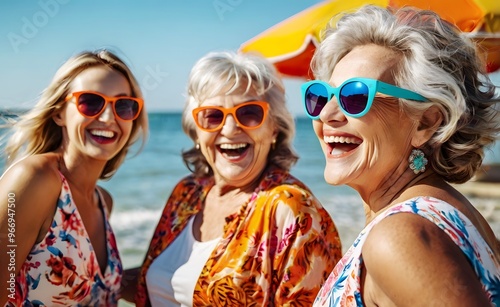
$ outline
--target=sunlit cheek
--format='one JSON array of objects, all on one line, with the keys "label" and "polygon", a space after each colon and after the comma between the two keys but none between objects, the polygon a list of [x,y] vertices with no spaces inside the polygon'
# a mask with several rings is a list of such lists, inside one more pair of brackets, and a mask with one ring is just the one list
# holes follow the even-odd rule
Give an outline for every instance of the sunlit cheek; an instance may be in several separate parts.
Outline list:
[{"label": "sunlit cheek", "polygon": [[322,129],[323,125],[321,121],[313,120],[312,123],[313,129],[315,133],[318,138],[322,138]]},{"label": "sunlit cheek", "polygon": [[362,118],[365,119],[357,122],[357,129],[363,138],[363,142],[359,149],[361,150],[361,161],[358,161],[358,167],[363,169],[367,168],[370,169],[379,166],[384,163],[385,159],[391,159],[389,155],[391,151],[392,138],[395,132],[395,127],[390,128],[388,124],[390,120],[374,112],[366,115]]},{"label": "sunlit cheek", "polygon": [[381,120],[378,125],[378,129],[374,129],[374,133],[364,140],[363,150],[365,151],[366,167],[373,170],[378,170],[384,173],[389,169],[394,169],[407,158],[402,154],[410,141],[409,136],[403,124],[398,124],[397,119],[393,122]]},{"label": "sunlit cheek", "polygon": [[210,137],[206,137],[199,140],[200,148],[200,150],[203,155],[207,161],[209,165],[213,168],[215,168],[216,158],[217,148],[216,148],[214,139]]},{"label": "sunlit cheek", "polygon": [[269,153],[271,152],[271,145],[267,146],[261,146],[260,152],[261,153],[257,154],[257,158],[255,161],[255,167],[254,165],[255,171],[252,172],[254,173],[259,173],[259,174],[265,169],[268,164],[270,164],[271,160],[269,157]]},{"label": "sunlit cheek", "polygon": [[123,126],[122,124],[122,131],[124,131],[125,139],[128,140],[131,136],[133,128],[133,123],[131,122],[125,122]]},{"label": "sunlit cheek", "polygon": [[378,164],[383,163],[383,155],[381,151],[379,146],[376,144],[380,144],[380,139],[375,139],[373,143],[372,141],[369,146],[364,147],[367,167],[370,168],[376,167]]},{"label": "sunlit cheek", "polygon": [[201,147],[201,149],[202,153],[206,160],[209,165],[214,169],[216,169],[214,164],[215,164],[214,152],[210,150],[207,150],[207,148]]},{"label": "sunlit cheek", "polygon": [[267,156],[271,148],[272,144],[271,141],[272,143],[271,137],[267,137],[263,138],[254,138],[254,148],[255,154],[260,154],[264,156]]},{"label": "sunlit cheek", "polygon": [[128,136],[130,136],[132,133],[133,127],[134,129],[134,124],[130,122],[127,122],[127,126],[125,127],[125,131],[126,131]]},{"label": "sunlit cheek", "polygon": [[406,147],[407,143],[411,142],[411,138],[418,124],[416,120],[409,117],[404,113],[397,103],[395,103],[388,105],[386,104],[382,107],[374,110],[373,114],[374,116],[380,131],[380,137],[385,137],[386,145],[394,145]]},{"label": "sunlit cheek", "polygon": [[366,116],[370,117],[382,124],[399,119],[399,108],[396,102],[384,102],[374,101],[374,103]]}]

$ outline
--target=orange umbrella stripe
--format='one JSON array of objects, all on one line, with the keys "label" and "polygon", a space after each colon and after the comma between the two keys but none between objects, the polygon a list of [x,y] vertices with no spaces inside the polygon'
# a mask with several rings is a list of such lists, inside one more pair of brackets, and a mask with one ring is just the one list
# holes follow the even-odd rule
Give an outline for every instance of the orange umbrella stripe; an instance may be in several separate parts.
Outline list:
[{"label": "orange umbrella stripe", "polygon": [[291,76],[310,78],[309,66],[312,55],[321,38],[321,33],[333,16],[339,13],[354,10],[367,3],[397,8],[405,6],[411,6],[433,10],[448,21],[455,24],[463,31],[469,33],[472,38],[477,41],[487,63],[487,68],[490,73],[500,68],[500,3],[496,0],[441,0],[437,1],[425,0],[335,0],[321,2],[287,19],[263,32],[254,38],[242,44],[240,50],[244,52],[257,52],[270,59],[281,73]]}]

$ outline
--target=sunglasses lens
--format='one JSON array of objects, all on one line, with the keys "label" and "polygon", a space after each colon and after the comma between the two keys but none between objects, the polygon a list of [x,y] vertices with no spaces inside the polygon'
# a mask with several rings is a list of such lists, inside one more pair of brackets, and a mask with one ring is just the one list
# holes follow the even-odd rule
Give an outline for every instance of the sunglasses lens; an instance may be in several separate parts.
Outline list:
[{"label": "sunglasses lens", "polygon": [[78,109],[80,113],[86,116],[92,117],[96,115],[101,111],[105,104],[105,99],[102,97],[98,95],[90,93],[84,93],[79,96],[78,101]]},{"label": "sunglasses lens", "polygon": [[196,118],[195,118],[200,126],[201,127],[208,130],[215,129],[219,127],[222,123],[224,118],[224,114],[221,110],[208,108],[209,109],[204,109],[197,113]]},{"label": "sunglasses lens", "polygon": [[138,114],[139,112],[139,104],[136,100],[128,99],[118,99],[115,104],[115,111],[116,113],[121,119],[126,120],[131,120],[135,118]]},{"label": "sunglasses lens", "polygon": [[264,110],[261,105],[253,104],[245,105],[239,107],[236,111],[236,116],[240,124],[246,127],[254,127],[258,126],[263,122],[264,116]]},{"label": "sunglasses lens", "polygon": [[323,108],[329,100],[327,88],[323,85],[319,83],[314,83],[306,90],[305,97],[305,101],[306,109],[309,115],[314,117],[318,116]]},{"label": "sunglasses lens", "polygon": [[359,81],[351,82],[346,84],[341,88],[340,93],[340,97],[339,102],[341,107],[348,113],[354,115],[360,114],[366,109],[367,105],[369,90],[367,85]]}]

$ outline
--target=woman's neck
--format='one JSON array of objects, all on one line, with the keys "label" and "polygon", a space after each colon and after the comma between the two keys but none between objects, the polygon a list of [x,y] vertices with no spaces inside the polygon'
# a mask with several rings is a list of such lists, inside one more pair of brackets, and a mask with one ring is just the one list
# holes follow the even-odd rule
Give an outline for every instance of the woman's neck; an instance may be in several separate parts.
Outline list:
[{"label": "woman's neck", "polygon": [[416,196],[421,196],[417,191],[421,189],[415,189],[415,187],[420,186],[431,180],[437,179],[437,175],[431,170],[427,170],[426,172],[416,175],[412,171],[406,172],[401,176],[399,180],[389,187],[385,189],[374,191],[367,200],[364,200],[364,207],[366,219],[367,224],[382,212],[394,205]]},{"label": "woman's neck", "polygon": [[58,160],[58,166],[59,170],[64,176],[68,182],[72,185],[72,189],[77,189],[85,195],[93,195],[95,192],[96,184],[99,179],[105,164],[101,163],[91,163],[90,161],[78,159],[71,159],[68,155],[61,153]]}]

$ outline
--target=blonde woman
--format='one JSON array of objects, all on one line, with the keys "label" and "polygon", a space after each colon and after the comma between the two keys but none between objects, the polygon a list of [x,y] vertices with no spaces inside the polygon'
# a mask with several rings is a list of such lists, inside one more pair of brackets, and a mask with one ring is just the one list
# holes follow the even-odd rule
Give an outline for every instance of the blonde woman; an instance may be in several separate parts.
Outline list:
[{"label": "blonde woman", "polygon": [[148,125],[141,92],[135,77],[125,63],[111,52],[104,50],[93,52],[83,52],[71,58],[60,68],[34,108],[22,116],[16,124],[6,147],[6,152],[8,168],[0,180],[0,233],[2,238],[10,238],[6,245],[2,239],[2,261],[0,273],[0,280],[9,282],[0,288],[0,305],[15,306],[35,305],[96,306],[116,306],[118,301],[122,267],[113,232],[108,221],[113,204],[110,194],[97,184],[98,179],[109,179],[122,163],[131,145],[141,138],[145,141]]}]

